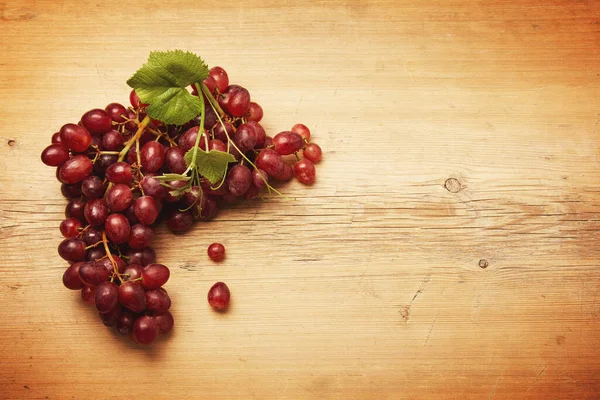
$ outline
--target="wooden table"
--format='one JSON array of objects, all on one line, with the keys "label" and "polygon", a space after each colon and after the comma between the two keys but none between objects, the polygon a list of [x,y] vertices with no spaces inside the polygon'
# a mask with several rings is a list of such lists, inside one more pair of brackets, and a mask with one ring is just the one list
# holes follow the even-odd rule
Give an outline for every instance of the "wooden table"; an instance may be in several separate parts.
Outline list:
[{"label": "wooden table", "polygon": [[[600,253],[598,228],[600,217],[600,3],[592,0],[436,1],[401,0],[296,2],[264,1],[210,3],[190,1],[115,2],[26,0],[0,3],[0,122],[0,354],[0,397],[14,399],[125,398],[324,399],[472,398],[477,399],[600,399]],[[66,264],[56,253],[65,203],[52,169],[41,164],[39,154],[62,123],[77,122],[82,112],[114,101],[127,102],[129,90],[124,81],[145,61],[150,50],[187,49],[228,70],[232,81],[246,86],[265,111],[264,125],[271,134],[305,122],[324,151],[315,186],[308,188],[294,181],[282,189],[292,200],[275,197],[222,211],[217,219],[176,238],[160,226],[155,243],[159,261],[171,267],[172,277],[166,287],[174,301],[175,331],[148,349],[137,346],[101,325],[94,311],[80,302],[77,293],[62,288],[61,276]],[[233,298],[230,311],[222,315],[211,311],[205,299],[209,287],[219,279],[229,283]],[[229,255],[222,265],[208,262],[205,247],[214,240],[225,243]]]}]

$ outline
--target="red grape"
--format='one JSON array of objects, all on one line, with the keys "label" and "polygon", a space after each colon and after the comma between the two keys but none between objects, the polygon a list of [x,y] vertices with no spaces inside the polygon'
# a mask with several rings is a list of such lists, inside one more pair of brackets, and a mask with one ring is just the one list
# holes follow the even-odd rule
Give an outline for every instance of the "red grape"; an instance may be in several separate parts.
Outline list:
[{"label": "red grape", "polygon": [[237,196],[241,196],[247,191],[250,186],[252,182],[252,174],[248,168],[243,165],[237,164],[231,168],[227,175],[226,181],[229,190],[232,195]]},{"label": "red grape", "polygon": [[147,289],[156,289],[164,285],[168,280],[170,276],[169,268],[161,264],[150,264],[143,268],[141,278],[142,276],[142,285]]},{"label": "red grape", "polygon": [[130,233],[130,227],[129,223],[127,219],[124,215],[118,213],[109,215],[105,222],[105,231],[107,235],[111,242],[118,244],[126,243],[129,237]]},{"label": "red grape", "polygon": [[152,241],[154,237],[154,231],[150,227],[140,224],[136,224],[131,227],[130,235],[127,242],[130,248],[135,249],[141,249],[149,245]]},{"label": "red grape", "polygon": [[85,206],[84,210],[85,220],[92,226],[98,226],[103,225],[107,218],[109,214],[109,210],[104,200],[102,199],[91,199]]},{"label": "red grape", "polygon": [[88,148],[91,143],[92,139],[90,132],[83,127],[75,124],[66,124],[61,127],[60,134],[61,139],[63,144],[71,150],[79,153],[84,152]]},{"label": "red grape", "polygon": [[93,167],[92,161],[87,157],[83,155],[76,155],[68,160],[58,168],[58,175],[59,179],[62,183],[71,184],[81,182],[84,178],[92,173]]},{"label": "red grape", "polygon": [[125,122],[125,120],[124,116],[126,113],[126,108],[122,105],[118,103],[109,103],[105,108],[106,113],[110,117],[112,121],[119,123],[121,123]]},{"label": "red grape", "polygon": [[273,138],[274,150],[278,153],[282,155],[287,155],[292,154],[300,150],[304,146],[304,142],[302,138],[299,134],[289,131],[284,131],[279,133]]},{"label": "red grape", "polygon": [[255,163],[258,168],[264,170],[270,176],[275,177],[281,174],[284,168],[284,162],[280,154],[271,149],[263,149],[256,158]]},{"label": "red grape", "polygon": [[128,184],[132,181],[133,177],[131,167],[128,163],[124,162],[117,162],[112,164],[107,168],[105,173],[107,179],[111,182],[115,183]]},{"label": "red grape", "polygon": [[210,289],[208,293],[208,301],[211,306],[216,310],[220,311],[224,310],[228,307],[230,299],[230,293],[229,289],[225,283],[221,282],[216,282]]},{"label": "red grape", "polygon": [[113,129],[108,131],[102,136],[101,143],[102,149],[106,151],[118,151],[122,149],[124,144],[124,140],[121,133]]},{"label": "red grape", "polygon": [[135,318],[134,314],[129,311],[122,311],[117,320],[117,329],[118,333],[124,336],[130,335],[133,330]]},{"label": "red grape", "polygon": [[294,164],[293,168],[295,177],[301,182],[305,184],[310,185],[315,182],[316,173],[315,168],[313,164],[310,160],[306,159],[302,159]]},{"label": "red grape", "polygon": [[79,276],[79,268],[85,263],[81,262],[76,262],[72,264],[64,271],[62,280],[65,287],[72,290],[76,290],[80,289],[85,285],[82,281]]},{"label": "red grape", "polygon": [[172,172],[177,174],[181,174],[187,169],[184,158],[185,152],[181,147],[170,147],[165,154],[165,163],[168,169]]},{"label": "red grape", "polygon": [[65,209],[65,217],[69,218],[72,217],[76,218],[83,222],[85,221],[84,212],[84,208],[87,203],[79,199],[70,200]]},{"label": "red grape", "polygon": [[75,237],[79,235],[79,229],[82,227],[81,222],[79,219],[71,217],[66,219],[62,221],[59,228],[62,235],[66,238],[71,238]]},{"label": "red grape", "polygon": [[247,115],[247,119],[250,120],[258,122],[262,119],[263,115],[263,111],[262,107],[258,104],[254,102],[250,102]]},{"label": "red grape", "polygon": [[163,146],[157,142],[153,141],[145,144],[142,148],[140,152],[141,164],[145,172],[157,172],[162,166],[165,160],[165,150]]},{"label": "red grape", "polygon": [[105,110],[99,109],[92,109],[84,114],[81,119],[83,125],[91,134],[98,135],[105,133],[112,129],[112,121],[110,117]]},{"label": "red grape", "polygon": [[126,279],[127,280],[131,281],[141,277],[143,268],[141,265],[137,264],[132,264],[127,266],[123,272],[123,274],[128,275]]},{"label": "red grape", "polygon": [[93,305],[94,303],[95,297],[94,299],[95,287],[93,286],[84,286],[81,290],[81,297],[85,304]]},{"label": "red grape", "polygon": [[60,243],[58,247],[58,252],[61,257],[66,260],[72,262],[80,261],[84,260],[86,255],[85,244],[82,240],[75,238],[67,238]]},{"label": "red grape", "polygon": [[61,192],[65,198],[70,199],[78,198],[82,195],[81,188],[81,183],[70,184],[66,184],[62,183],[61,186]]},{"label": "red grape", "polygon": [[292,132],[296,133],[301,136],[304,140],[309,141],[310,139],[311,134],[309,128],[304,125],[304,124],[299,123],[294,125],[291,129]]},{"label": "red grape", "polygon": [[188,231],[192,227],[194,218],[190,210],[187,211],[173,210],[167,219],[167,225],[170,230],[175,233],[182,233]]},{"label": "red grape", "polygon": [[139,283],[135,281],[127,281],[122,283],[119,287],[119,302],[125,307],[134,312],[140,312],[144,311],[146,307],[145,294],[143,287]]},{"label": "red grape", "polygon": [[150,289],[145,292],[146,300],[146,310],[150,312],[160,313],[164,313],[168,311],[171,305],[171,301],[168,295],[165,290],[159,289]]},{"label": "red grape", "polygon": [[133,329],[133,336],[136,342],[140,344],[151,344],[157,337],[159,333],[159,329],[157,324],[153,317],[145,316],[141,316],[134,322]]},{"label": "red grape", "polygon": [[167,333],[172,330],[172,329],[174,325],[174,320],[172,314],[168,311],[162,314],[155,314],[155,316],[154,317],[159,328],[160,333]]},{"label": "red grape", "polygon": [[225,247],[220,243],[213,243],[208,247],[207,252],[208,256],[211,260],[216,261],[220,261],[224,259],[225,255]]},{"label": "red grape", "polygon": [[54,143],[45,148],[42,153],[41,158],[43,163],[49,166],[59,166],[65,163],[69,158],[69,151],[67,147],[61,143]]},{"label": "red grape", "polygon": [[103,180],[96,176],[90,175],[83,180],[81,184],[81,193],[89,199],[97,198],[103,196],[105,190]]},{"label": "red grape", "polygon": [[315,143],[311,143],[305,147],[303,151],[303,157],[309,160],[314,163],[319,162],[322,156],[322,151],[320,147],[320,146]]},{"label": "red grape", "polygon": [[154,223],[158,216],[159,212],[158,206],[154,198],[150,196],[142,196],[135,201],[133,208],[135,215],[140,223],[146,225],[150,225]]},{"label": "red grape", "polygon": [[133,195],[131,189],[125,184],[117,184],[110,189],[106,197],[106,203],[109,209],[114,212],[121,212],[126,210],[132,203],[133,199]]},{"label": "red grape", "polygon": [[119,297],[119,291],[118,287],[115,283],[108,281],[104,281],[96,286],[95,295],[95,305],[97,310],[101,313],[106,313],[112,310],[117,306]]},{"label": "red grape", "polygon": [[228,86],[229,82],[228,75],[224,69],[218,66],[217,66],[210,69],[209,74],[214,80],[219,91],[220,92],[224,92]]},{"label": "red grape", "polygon": [[79,277],[83,283],[89,286],[96,286],[105,281],[109,278],[109,273],[106,268],[99,264],[94,262],[85,262],[79,269]]}]

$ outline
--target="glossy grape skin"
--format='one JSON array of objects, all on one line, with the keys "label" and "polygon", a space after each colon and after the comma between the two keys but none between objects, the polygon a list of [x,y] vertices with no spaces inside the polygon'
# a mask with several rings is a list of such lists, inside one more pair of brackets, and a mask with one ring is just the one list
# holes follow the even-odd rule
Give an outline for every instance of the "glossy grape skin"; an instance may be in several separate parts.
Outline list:
[{"label": "glossy grape skin", "polygon": [[227,72],[223,68],[216,66],[209,70],[209,74],[214,80],[219,91],[220,92],[224,92],[229,85],[229,80]]},{"label": "glossy grape skin", "polygon": [[94,175],[90,175],[83,180],[81,184],[81,191],[83,195],[89,199],[98,198],[103,196],[105,190],[103,180]]},{"label": "glossy grape skin", "polygon": [[321,160],[322,156],[322,151],[320,147],[320,146],[315,143],[310,143],[304,148],[303,153],[303,158],[305,158],[309,160],[314,163],[315,163]]},{"label": "glossy grape skin", "polygon": [[262,107],[258,104],[254,102],[250,102],[249,104],[248,111],[246,116],[248,120],[250,120],[258,122],[263,118],[263,111]]},{"label": "glossy grape skin", "polygon": [[140,156],[141,162],[142,167],[145,172],[156,172],[163,166],[165,159],[165,151],[164,146],[157,142],[153,141],[145,144],[142,148],[140,152]]},{"label": "glossy grape skin", "polygon": [[105,110],[99,109],[92,109],[84,114],[81,119],[83,125],[91,134],[96,135],[100,135],[112,129],[112,121],[110,117]]},{"label": "glossy grape skin", "polygon": [[225,255],[225,247],[220,243],[213,243],[208,247],[207,252],[209,258],[214,261],[220,261],[224,259]]},{"label": "glossy grape skin", "polygon": [[41,155],[41,159],[43,163],[49,166],[59,166],[65,163],[69,158],[69,151],[67,147],[61,143],[55,143],[50,145],[44,149]]},{"label": "glossy grape skin", "polygon": [[[139,97],[135,91],[136,90],[132,90],[130,93],[130,102],[132,106],[136,109],[140,108],[145,107],[148,105],[143,103],[142,103]],[[140,115],[140,120],[143,119],[142,115],[141,117]]]},{"label": "glossy grape skin", "polygon": [[225,152],[227,152],[227,146],[225,143],[218,139],[213,139],[209,141],[209,150],[215,150]]},{"label": "glossy grape skin", "polygon": [[79,235],[79,230],[82,226],[80,219],[70,217],[62,221],[59,227],[61,234],[66,238],[71,238],[75,237]]},{"label": "glossy grape skin", "polygon": [[153,312],[161,314],[166,312],[170,309],[171,305],[171,301],[168,295],[165,290],[159,289],[150,289],[145,292],[146,302],[146,311]]},{"label": "glossy grape skin", "polygon": [[119,151],[123,148],[124,144],[124,140],[122,134],[116,130],[112,129],[107,132],[103,135],[102,134],[101,145],[102,149],[106,151]]},{"label": "glossy grape skin", "polygon": [[91,143],[92,139],[90,132],[83,127],[75,124],[66,124],[61,127],[60,132],[60,136],[62,140],[62,144],[72,151],[80,153],[86,151]]},{"label": "glossy grape skin", "polygon": [[129,311],[122,311],[117,320],[117,332],[124,336],[130,335],[133,330],[133,326],[135,321],[135,315]]},{"label": "glossy grape skin", "polygon": [[97,246],[87,250],[86,259],[86,261],[91,261],[89,262],[97,261],[107,255],[103,246]]},{"label": "glossy grape skin", "polygon": [[310,140],[311,134],[309,128],[303,124],[299,123],[294,125],[291,129],[292,132],[296,133],[302,137],[302,138],[308,142]]},{"label": "glossy grape skin", "polygon": [[159,328],[160,333],[164,333],[163,334],[167,333],[171,331],[174,325],[174,320],[172,314],[168,311],[162,314],[155,314],[154,317]]},{"label": "glossy grape skin", "polygon": [[168,188],[162,185],[160,181],[154,178],[154,174],[148,174],[141,180],[140,184],[143,190],[146,195],[154,197],[156,199],[160,199],[165,198],[168,194]]},{"label": "glossy grape skin", "polygon": [[141,265],[137,264],[131,264],[127,266],[123,272],[123,274],[127,275],[126,280],[132,281],[137,279],[141,277],[143,268]]},{"label": "glossy grape skin", "polygon": [[91,199],[85,206],[84,213],[85,219],[90,225],[95,227],[104,224],[109,214],[109,210],[104,200],[102,199]]},{"label": "glossy grape skin", "polygon": [[112,187],[109,191],[106,197],[106,204],[112,212],[120,212],[124,211],[132,204],[133,198],[133,194],[131,190],[127,185],[123,184],[117,184]]},{"label": "glossy grape skin", "polygon": [[125,122],[124,114],[125,115],[127,110],[122,104],[118,103],[109,103],[105,108],[106,113],[110,117],[112,121],[119,123],[121,123]]},{"label": "glossy grape skin", "polygon": [[210,289],[207,296],[209,304],[217,311],[221,311],[227,309],[230,301],[230,291],[228,287],[225,283],[221,282],[216,282]]},{"label": "glossy grape skin", "polygon": [[89,227],[83,231],[82,235],[82,239],[85,243],[88,247],[89,246],[98,242],[102,240],[101,236],[101,232],[99,230],[92,227]]},{"label": "glossy grape skin", "polygon": [[238,148],[243,152],[245,152],[254,148],[257,142],[257,135],[254,127],[246,123],[239,126],[234,136],[234,141]]},{"label": "glossy grape skin", "polygon": [[250,102],[250,95],[248,91],[244,88],[239,88],[229,95],[231,96],[228,102],[227,107],[230,114],[237,117],[241,117],[245,115],[248,111]]},{"label": "glossy grape skin", "polygon": [[161,287],[169,280],[170,274],[170,270],[165,266],[161,264],[149,264],[143,268],[141,278],[142,276],[142,285],[147,289],[157,289]]},{"label": "glossy grape skin", "polygon": [[93,169],[95,173],[101,177],[105,175],[105,172],[108,167],[117,162],[119,156],[111,154],[101,154],[98,158],[94,164]]},{"label": "glossy grape skin", "polygon": [[165,156],[165,163],[168,169],[172,172],[177,174],[181,174],[187,169],[184,158],[185,152],[181,147],[175,146],[177,147],[171,147],[166,151]]},{"label": "glossy grape skin", "polygon": [[84,260],[86,255],[85,244],[82,240],[75,238],[67,238],[60,243],[58,247],[58,252],[61,257],[66,260],[70,262],[75,262]]},{"label": "glossy grape skin", "polygon": [[237,196],[241,196],[247,191],[250,186],[252,182],[252,173],[247,167],[243,165],[237,164],[230,169],[227,175],[226,182],[229,190],[232,195]]},{"label": "glossy grape skin", "polygon": [[145,297],[145,293],[143,288],[138,282],[132,281],[127,281],[122,283],[119,287],[119,302],[125,307],[134,312],[141,312],[145,310],[146,306]]},{"label": "glossy grape skin", "polygon": [[55,133],[54,133],[51,138],[51,143],[62,143],[62,138],[60,136],[60,131]]},{"label": "glossy grape skin", "polygon": [[269,176],[266,172],[266,171],[259,169],[258,170],[254,169],[252,171],[252,184],[259,190],[265,187],[268,182],[269,178]]},{"label": "glossy grape skin", "polygon": [[81,183],[69,184],[63,184],[65,183],[61,184],[61,192],[64,197],[68,199],[72,199],[80,197],[82,195],[81,188]]},{"label": "glossy grape skin", "polygon": [[256,136],[256,143],[254,147],[257,148],[264,148],[265,146],[266,133],[262,125],[255,121],[251,120],[250,120],[246,122],[246,124],[254,128],[254,129]]},{"label": "glossy grape skin", "polygon": [[[181,148],[186,152],[193,148],[195,144],[199,132],[199,128],[200,127],[196,126],[189,129],[179,138],[178,143]],[[199,141],[198,146],[200,149],[205,150],[206,148],[206,140],[205,142],[206,133],[203,133]]]},{"label": "glossy grape skin", "polygon": [[227,136],[232,139],[234,134],[234,128],[232,124],[228,122],[224,121],[223,124],[219,123],[214,127],[213,132],[215,138],[220,140],[226,144],[228,140]]},{"label": "glossy grape skin", "polygon": [[95,286],[89,286],[85,285],[81,290],[81,297],[84,303],[88,304],[89,305],[93,305],[95,300],[94,296],[95,292]]},{"label": "glossy grape skin", "polygon": [[106,234],[112,243],[119,244],[126,243],[129,237],[130,233],[130,226],[129,222],[125,216],[121,214],[112,214],[108,216],[105,222],[105,230]]},{"label": "glossy grape skin", "polygon": [[154,237],[154,231],[150,227],[140,224],[136,224],[131,227],[131,231],[127,242],[130,248],[140,250],[145,247],[149,245],[152,241]]},{"label": "glossy grape skin", "polygon": [[106,313],[112,310],[117,306],[119,297],[119,291],[118,287],[115,283],[108,281],[104,281],[96,286],[95,295],[95,305],[98,312],[102,313]]},{"label": "glossy grape skin", "polygon": [[135,201],[133,208],[136,217],[140,223],[146,225],[150,225],[155,222],[159,214],[158,206],[154,198],[150,196],[142,196]]},{"label": "glossy grape skin", "polygon": [[157,324],[153,317],[145,316],[141,316],[134,322],[133,329],[133,335],[134,339],[137,343],[146,345],[150,344],[157,338],[159,333],[159,329]]},{"label": "glossy grape skin", "polygon": [[284,131],[277,134],[273,139],[274,150],[281,155],[287,155],[292,154],[300,150],[304,147],[304,142],[301,136],[296,133],[289,131]]},{"label": "glossy grape skin", "polygon": [[[216,87],[216,80],[210,75],[205,79],[204,78],[203,82],[207,87],[209,91],[209,92],[213,93]],[[194,88],[195,90],[195,85]]]},{"label": "glossy grape skin", "polygon": [[[96,265],[102,267],[107,271],[109,277],[113,275],[115,271],[115,265],[111,262],[110,258],[106,257],[96,262]],[[125,262],[121,258],[114,254],[111,254],[112,257],[116,265],[117,271],[121,273],[125,270],[126,266]]]},{"label": "glossy grape skin", "polygon": [[68,267],[64,272],[62,277],[63,285],[67,288],[73,290],[78,290],[83,288],[84,284],[81,280],[79,276],[79,268],[85,263],[81,262],[75,262]]},{"label": "glossy grape skin", "polygon": [[84,208],[87,203],[80,199],[71,199],[65,209],[65,217],[68,218],[72,217],[78,219],[83,222],[87,221],[84,216]]},{"label": "glossy grape skin", "polygon": [[128,261],[130,265],[138,264],[144,266],[154,263],[156,260],[156,254],[154,250],[150,247],[145,248],[140,250],[129,249],[124,253],[129,259]]},{"label": "glossy grape skin", "polygon": [[106,178],[111,182],[119,184],[128,184],[132,181],[133,177],[131,167],[129,163],[123,162],[117,162],[107,167],[105,174]]},{"label": "glossy grape skin", "polygon": [[256,158],[255,163],[258,168],[264,170],[269,176],[274,177],[280,175],[284,167],[284,162],[280,154],[271,149],[263,149]]},{"label": "glossy grape skin", "polygon": [[83,155],[76,155],[68,160],[58,168],[58,177],[61,183],[72,184],[80,182],[86,177],[92,173],[93,167],[92,161],[87,157]]},{"label": "glossy grape skin", "polygon": [[96,286],[105,281],[109,278],[109,274],[107,269],[97,263],[85,262],[79,269],[79,277],[83,283],[89,286]]},{"label": "glossy grape skin", "polygon": [[184,212],[177,210],[173,210],[169,215],[166,222],[169,229],[174,233],[183,233],[187,231],[192,227],[194,219],[192,214],[189,210]]},{"label": "glossy grape skin", "polygon": [[[170,190],[174,190],[182,188],[186,186],[187,185],[187,181],[181,180],[177,180],[179,181],[170,181],[166,183],[171,186],[167,189]],[[171,203],[175,202],[179,200],[181,196],[175,196],[169,192],[168,191],[165,200],[166,202]]]},{"label": "glossy grape skin", "polygon": [[313,164],[310,160],[306,159],[302,159],[294,164],[293,168],[295,177],[303,184],[310,185],[314,183],[316,178],[316,172],[315,168]]}]

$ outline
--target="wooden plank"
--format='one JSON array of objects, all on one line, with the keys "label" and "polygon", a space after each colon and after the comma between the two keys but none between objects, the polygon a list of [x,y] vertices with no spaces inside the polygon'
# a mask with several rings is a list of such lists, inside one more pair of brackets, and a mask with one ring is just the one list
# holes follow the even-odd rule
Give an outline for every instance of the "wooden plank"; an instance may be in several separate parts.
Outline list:
[{"label": "wooden plank", "polygon": [[[1,398],[216,398],[325,398],[329,399],[466,398],[595,399],[600,391],[600,270],[598,266],[599,177],[600,4],[593,1],[421,1],[221,2],[217,5],[187,1],[130,3],[24,1],[0,3],[0,94],[4,100],[0,112],[0,304]],[[56,253],[65,203],[51,169],[38,162],[41,151],[64,122],[76,122],[85,110],[128,98],[127,78],[143,63],[151,49],[185,48],[201,54],[210,65],[223,65],[234,82],[245,85],[265,110],[264,125],[271,135],[300,121],[310,126],[325,155],[317,169],[318,183],[309,189],[294,181],[282,189],[292,200],[276,197],[222,210],[217,219],[176,238],[159,226],[154,244],[160,260],[173,270],[168,286],[177,328],[149,349],[141,349],[101,325],[94,313],[59,281],[65,264]],[[221,279],[232,289],[232,308],[225,314],[214,314],[205,301],[208,288]],[[216,265],[206,259],[206,246],[220,240],[227,246],[227,261]]]}]

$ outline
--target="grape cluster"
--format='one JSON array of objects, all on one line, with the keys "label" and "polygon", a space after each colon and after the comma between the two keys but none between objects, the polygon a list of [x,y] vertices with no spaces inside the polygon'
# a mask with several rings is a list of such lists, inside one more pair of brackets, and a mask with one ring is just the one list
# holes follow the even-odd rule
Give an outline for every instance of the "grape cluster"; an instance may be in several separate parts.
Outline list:
[{"label": "grape cluster", "polygon": [[[222,205],[255,198],[266,188],[272,190],[269,180],[286,181],[295,176],[300,182],[311,185],[315,180],[315,163],[321,159],[322,151],[318,145],[310,142],[310,131],[305,125],[296,124],[291,129],[270,137],[259,123],[263,116],[262,107],[251,100],[248,90],[238,85],[230,85],[227,73],[221,67],[213,67],[203,84],[207,90],[199,95],[195,86],[190,88],[192,94],[205,96],[204,130],[200,132],[201,116],[181,126],[167,125],[146,116],[146,104],[142,104],[135,90],[130,93],[131,108],[115,103],[85,112],[78,124],[66,124],[52,136],[52,143],[42,151],[41,159],[46,165],[56,167],[56,176],[61,184],[61,192],[69,200],[59,229],[65,239],[58,246],[58,254],[71,265],[63,273],[64,287],[80,291],[84,302],[95,306],[105,326],[115,326],[120,334],[133,337],[139,344],[151,344],[161,332],[167,334],[173,327],[173,318],[170,312],[171,300],[163,287],[171,274],[166,266],[156,263],[156,254],[151,245],[154,235],[153,227],[162,218],[173,233],[187,232],[196,220],[211,220]],[[188,170],[184,156],[197,142],[203,151],[217,150],[230,153],[236,161],[229,164],[222,185],[216,185],[203,178],[193,186],[189,180],[167,180],[164,174],[186,174]],[[209,292],[209,303],[216,309],[224,309],[229,301],[229,289],[220,281]],[[209,249],[210,259],[219,260],[224,257],[224,247],[215,245]]]}]

